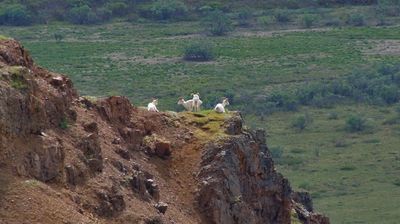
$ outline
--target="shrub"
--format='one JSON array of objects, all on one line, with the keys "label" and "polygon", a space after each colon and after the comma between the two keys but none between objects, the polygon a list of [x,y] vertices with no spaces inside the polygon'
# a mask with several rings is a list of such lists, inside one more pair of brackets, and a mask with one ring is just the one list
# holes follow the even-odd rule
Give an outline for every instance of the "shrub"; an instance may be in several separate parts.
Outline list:
[{"label": "shrub", "polygon": [[288,10],[277,10],[276,12],[275,10],[274,16],[276,21],[280,23],[286,23],[290,21],[290,16]]},{"label": "shrub", "polygon": [[292,127],[297,129],[300,130],[304,130],[308,125],[312,123],[312,120],[308,114],[304,114],[306,115],[301,115],[297,117],[296,117],[292,120],[291,125]]},{"label": "shrub", "polygon": [[212,50],[212,46],[210,44],[202,42],[197,42],[199,43],[193,43],[186,47],[185,50],[184,55],[184,59],[190,61],[208,61],[214,59],[214,55]]},{"label": "shrub", "polygon": [[331,18],[325,21],[325,23],[326,26],[336,26],[334,27],[340,26],[341,22],[342,21],[338,18]]},{"label": "shrub", "polygon": [[67,16],[68,20],[72,23],[77,24],[85,24],[89,23],[89,14],[91,10],[91,8],[87,5],[81,5],[83,6],[79,6],[71,8]]},{"label": "shrub", "polygon": [[309,28],[313,26],[317,18],[315,16],[311,15],[304,15],[302,19],[304,27]]},{"label": "shrub", "polygon": [[111,12],[113,16],[123,16],[127,14],[128,10],[128,5],[126,3],[122,2],[109,2],[111,3],[107,4],[106,9],[110,12]]},{"label": "shrub", "polygon": [[111,19],[112,13],[112,11],[110,9],[106,8],[98,8],[96,11],[96,15],[98,16],[99,20],[103,21],[107,21]]},{"label": "shrub", "polygon": [[32,18],[27,9],[25,6],[18,4],[11,4],[13,5],[9,5],[4,8],[0,10],[0,24],[9,25],[21,26],[26,25],[30,25],[32,22]]},{"label": "shrub", "polygon": [[249,26],[250,24],[249,20],[251,19],[252,15],[251,10],[248,8],[244,8],[238,12],[238,18],[240,27],[241,26]]},{"label": "shrub", "polygon": [[60,121],[59,126],[60,128],[64,130],[68,128],[68,122],[66,118],[65,117]]},{"label": "shrub", "polygon": [[258,18],[257,21],[260,25],[267,26],[273,23],[273,18],[272,18],[268,16],[262,16]]},{"label": "shrub", "polygon": [[331,120],[337,120],[338,118],[338,113],[335,111],[331,111],[333,112],[329,112],[328,115],[328,119]]},{"label": "shrub", "polygon": [[349,16],[348,17],[346,22],[348,25],[357,26],[361,26],[365,25],[365,19],[363,15],[361,14],[353,14]]},{"label": "shrub", "polygon": [[175,19],[181,19],[185,17],[188,11],[187,7],[186,6],[182,1],[176,0],[158,0],[151,6],[150,11],[151,14],[154,19],[162,20]]},{"label": "shrub", "polygon": [[228,16],[221,11],[217,10],[213,10],[215,11],[210,12],[206,18],[205,19],[205,25],[210,33],[215,36],[219,36],[226,35],[229,31],[233,30],[232,23]]},{"label": "shrub", "polygon": [[59,42],[63,40],[64,38],[64,34],[63,34],[59,32],[55,33],[54,32],[54,37],[57,42]]},{"label": "shrub", "polygon": [[346,130],[350,132],[358,132],[363,131],[365,130],[367,126],[366,125],[366,120],[362,117],[358,115],[351,115],[346,121]]}]

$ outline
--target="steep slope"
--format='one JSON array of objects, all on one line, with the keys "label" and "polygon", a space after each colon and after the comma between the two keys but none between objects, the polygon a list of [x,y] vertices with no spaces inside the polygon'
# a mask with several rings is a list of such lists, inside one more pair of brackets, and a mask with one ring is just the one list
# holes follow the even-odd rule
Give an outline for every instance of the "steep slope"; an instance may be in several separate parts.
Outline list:
[{"label": "steep slope", "polygon": [[26,50],[15,41],[10,40],[0,40],[0,166],[0,223],[292,223],[329,223],[329,219],[314,212],[308,193],[293,193],[287,180],[275,171],[272,159],[265,142],[265,133],[261,130],[247,130],[239,113],[219,114],[209,111],[198,113],[151,113],[135,107],[124,97],[111,97],[103,99],[90,99],[79,97],[68,78],[45,70],[35,65]]}]

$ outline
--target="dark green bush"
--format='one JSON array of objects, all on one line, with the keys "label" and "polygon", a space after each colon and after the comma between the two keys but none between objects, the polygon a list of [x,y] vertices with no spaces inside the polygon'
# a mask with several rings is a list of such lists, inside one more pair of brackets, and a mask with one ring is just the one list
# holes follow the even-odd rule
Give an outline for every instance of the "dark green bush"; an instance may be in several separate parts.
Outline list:
[{"label": "dark green bush", "polygon": [[126,3],[122,2],[111,2],[106,5],[106,9],[111,12],[113,16],[123,16],[127,14],[129,10],[128,5]]},{"label": "dark green bush", "polygon": [[76,24],[88,24],[90,20],[89,19],[89,15],[91,11],[91,8],[87,5],[83,5],[81,6],[75,7],[71,8],[71,9],[68,14],[67,17],[70,22]]},{"label": "dark green bush", "polygon": [[226,35],[228,32],[233,30],[232,23],[232,22],[228,16],[224,13],[223,12],[218,10],[214,10],[207,15],[204,21],[204,24],[206,28],[211,34],[215,36],[219,36]]},{"label": "dark green bush", "polygon": [[348,17],[346,22],[348,25],[357,26],[361,26],[365,25],[365,20],[364,15],[360,14],[353,14],[349,16]]},{"label": "dark green bush", "polygon": [[12,25],[19,26],[30,25],[32,22],[32,18],[29,12],[26,7],[20,4],[11,4],[13,5],[8,5],[4,8],[0,8],[0,25]]},{"label": "dark green bush", "polygon": [[247,8],[245,8],[241,9],[238,13],[238,21],[239,25],[245,27],[250,25],[250,19],[252,18],[252,14],[251,9]]},{"label": "dark green bush", "polygon": [[288,10],[276,10],[274,14],[275,20],[280,23],[286,23],[290,21],[290,15]]},{"label": "dark green bush", "polygon": [[304,27],[308,28],[312,27],[317,19],[317,17],[312,15],[304,15],[302,19],[302,20]]},{"label": "dark green bush", "polygon": [[340,26],[342,21],[338,18],[330,18],[326,20],[325,23],[326,26],[333,26],[335,27]]},{"label": "dark green bush", "polygon": [[365,130],[366,128],[367,127],[365,118],[362,117],[358,115],[351,115],[351,116],[347,118],[346,123],[346,130],[350,132],[360,132]]},{"label": "dark green bush", "polygon": [[202,42],[197,42],[199,43],[193,43],[189,45],[185,48],[184,55],[184,59],[190,61],[208,61],[214,59],[214,54],[212,48],[212,46],[210,44]]},{"label": "dark green bush", "polygon": [[186,15],[188,11],[188,10],[186,6],[182,1],[176,0],[157,0],[150,8],[150,13],[152,17],[153,18],[159,20],[163,20],[176,19],[174,20],[183,19]]},{"label": "dark green bush", "polygon": [[300,130],[304,130],[312,121],[312,120],[308,114],[304,115],[301,115],[297,117],[296,117],[292,120],[291,125],[292,127],[297,129]]}]

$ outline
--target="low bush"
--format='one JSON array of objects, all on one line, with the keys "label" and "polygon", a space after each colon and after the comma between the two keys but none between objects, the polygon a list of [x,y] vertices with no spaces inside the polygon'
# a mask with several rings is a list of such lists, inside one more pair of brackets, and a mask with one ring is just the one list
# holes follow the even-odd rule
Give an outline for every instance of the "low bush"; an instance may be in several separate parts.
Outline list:
[{"label": "low bush", "polygon": [[364,26],[365,24],[365,20],[364,15],[360,14],[351,14],[353,15],[349,15],[346,22],[348,25],[357,26]]},{"label": "low bush", "polygon": [[153,18],[159,20],[167,20],[172,19],[176,20],[183,19],[187,14],[188,10],[184,2],[177,0],[157,0],[150,8],[150,13]]},{"label": "low bush", "polygon": [[5,5],[7,6],[3,8],[0,8],[0,25],[8,25],[19,26],[30,25],[33,21],[32,22],[32,17],[26,7],[20,4],[13,4],[9,5]]},{"label": "low bush", "polygon": [[288,10],[276,10],[274,14],[274,17],[277,22],[282,23],[286,23],[290,21],[290,15]]},{"label": "low bush", "polygon": [[299,130],[303,130],[309,125],[312,123],[312,119],[311,119],[310,115],[306,114],[305,115],[301,115],[296,117],[292,120],[291,125],[292,127]]},{"label": "low bush", "polygon": [[184,55],[183,59],[190,61],[209,61],[214,59],[214,54],[212,48],[213,47],[209,44],[204,42],[200,42],[196,43],[193,43],[189,45],[185,48]]},{"label": "low bush", "polygon": [[358,115],[352,115],[348,117],[346,121],[346,130],[349,132],[360,132],[365,130],[367,126],[366,123],[366,119]]},{"label": "low bush", "polygon": [[218,10],[214,10],[208,14],[204,20],[204,24],[207,30],[214,36],[222,36],[227,34],[228,32],[233,30],[232,22],[230,18],[224,13],[223,12]]},{"label": "low bush", "polygon": [[308,28],[312,27],[315,23],[317,19],[317,17],[312,15],[304,15],[302,18],[302,22],[304,26],[304,27]]}]

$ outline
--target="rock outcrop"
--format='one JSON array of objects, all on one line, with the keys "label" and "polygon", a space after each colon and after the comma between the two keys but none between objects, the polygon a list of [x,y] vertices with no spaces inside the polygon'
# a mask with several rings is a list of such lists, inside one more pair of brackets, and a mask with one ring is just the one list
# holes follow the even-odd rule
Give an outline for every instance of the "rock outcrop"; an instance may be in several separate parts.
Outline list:
[{"label": "rock outcrop", "polygon": [[247,130],[239,113],[219,114],[211,112],[198,113],[150,112],[134,107],[126,97],[117,96],[101,99],[90,97],[79,97],[70,80],[65,76],[47,71],[35,65],[29,54],[18,42],[11,40],[0,40],[0,169],[0,219],[2,223],[205,223],[225,224],[244,223],[290,223],[294,221],[310,224],[329,224],[328,217],[315,213],[309,194],[293,192],[287,179],[277,173],[265,140],[264,130]]}]

